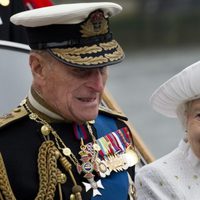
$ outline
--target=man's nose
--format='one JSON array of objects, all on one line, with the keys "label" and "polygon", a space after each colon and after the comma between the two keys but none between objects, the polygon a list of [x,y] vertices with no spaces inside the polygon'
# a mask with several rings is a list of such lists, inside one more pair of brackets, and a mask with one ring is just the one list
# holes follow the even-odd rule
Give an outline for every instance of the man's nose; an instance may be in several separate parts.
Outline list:
[{"label": "man's nose", "polygon": [[91,74],[89,82],[88,81],[88,86],[97,91],[97,92],[101,92],[104,88],[107,77],[106,78],[105,72],[102,73],[101,69],[97,68],[98,69],[93,69],[92,73]]}]

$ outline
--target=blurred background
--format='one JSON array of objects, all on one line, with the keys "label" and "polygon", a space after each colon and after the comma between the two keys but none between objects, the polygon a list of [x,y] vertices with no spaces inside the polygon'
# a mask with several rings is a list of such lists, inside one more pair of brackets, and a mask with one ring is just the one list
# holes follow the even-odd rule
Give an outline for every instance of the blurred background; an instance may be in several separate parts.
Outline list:
[{"label": "blurred background", "polygon": [[[112,0],[112,2],[119,3],[123,8],[123,12],[115,17],[111,18],[111,29],[115,37],[119,42],[123,48],[126,54],[125,60],[117,66],[110,67],[110,79],[108,82],[108,88],[135,128],[138,133],[155,157],[158,158],[174,149],[178,144],[180,140],[184,135],[184,131],[176,119],[170,119],[165,117],[160,114],[153,111],[149,103],[149,98],[155,89],[173,75],[189,65],[199,60],[200,44],[200,0]],[[52,2],[56,4],[66,3],[87,2],[98,2],[95,0],[70,0],[53,0]]]}]

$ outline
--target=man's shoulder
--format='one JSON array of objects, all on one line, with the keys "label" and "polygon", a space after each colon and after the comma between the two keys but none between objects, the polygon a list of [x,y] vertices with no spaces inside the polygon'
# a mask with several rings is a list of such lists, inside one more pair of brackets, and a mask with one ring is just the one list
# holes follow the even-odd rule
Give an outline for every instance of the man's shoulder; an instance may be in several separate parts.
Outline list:
[{"label": "man's shoulder", "polygon": [[128,119],[124,114],[119,111],[114,110],[109,108],[102,105],[100,105],[99,108],[99,114],[102,114],[107,115],[107,116],[116,118],[127,121]]},{"label": "man's shoulder", "polygon": [[0,129],[2,129],[2,128],[7,126],[20,119],[27,115],[28,115],[28,113],[24,107],[25,106],[20,106],[14,109],[9,113],[5,115],[1,116],[0,117]]}]

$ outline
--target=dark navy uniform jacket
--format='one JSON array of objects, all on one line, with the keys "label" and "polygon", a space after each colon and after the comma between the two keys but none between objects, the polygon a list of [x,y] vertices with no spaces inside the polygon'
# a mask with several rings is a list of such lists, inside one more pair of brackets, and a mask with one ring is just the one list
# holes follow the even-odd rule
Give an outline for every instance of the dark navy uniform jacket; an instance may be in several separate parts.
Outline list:
[{"label": "dark navy uniform jacket", "polygon": [[[35,198],[37,194],[39,187],[39,182],[37,162],[39,148],[44,140],[40,130],[41,128],[41,124],[29,119],[29,117],[23,106],[10,114],[0,119],[0,151],[2,155],[7,172],[11,187],[15,195],[16,199],[21,200],[30,200]],[[76,157],[80,156],[79,155],[80,147],[80,142],[75,136],[73,128],[72,123],[60,122],[55,122],[50,124],[54,128],[65,143],[67,147],[69,147]],[[66,183],[62,185],[63,195],[63,199],[69,199],[73,185],[73,184],[68,174]],[[114,115],[104,112],[100,115],[105,115],[114,119],[118,128],[126,126],[124,122]],[[85,180],[82,175],[78,174],[75,167],[73,165],[72,169],[78,184],[82,185],[81,182]],[[84,200],[92,198],[92,190],[87,192],[83,192],[82,196]],[[114,192],[113,194],[112,188],[107,187],[104,190],[110,191],[111,199],[115,200],[119,199]],[[118,186],[114,187],[115,191],[122,189],[125,185],[118,183]],[[132,167],[128,170],[131,177],[134,178],[134,167]],[[92,138],[88,135],[85,143],[91,142]],[[96,129],[92,127],[94,134],[97,137]],[[59,199],[57,190],[54,199]],[[98,199],[109,200],[98,195]],[[115,176],[117,173],[112,171],[111,176]],[[110,184],[112,186],[112,178]],[[129,198],[127,193],[126,197]],[[120,173],[125,173],[123,172],[117,172]],[[102,123],[102,127],[104,126]]]}]

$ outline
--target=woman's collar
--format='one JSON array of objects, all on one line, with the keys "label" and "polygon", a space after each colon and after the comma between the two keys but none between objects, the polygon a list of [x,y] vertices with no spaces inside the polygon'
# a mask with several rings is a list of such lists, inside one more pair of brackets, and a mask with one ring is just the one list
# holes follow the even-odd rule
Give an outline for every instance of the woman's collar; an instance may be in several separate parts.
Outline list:
[{"label": "woman's collar", "polygon": [[200,166],[200,160],[194,153],[188,141],[182,140],[179,145],[179,148],[184,152],[186,159],[190,165],[192,165],[193,168],[198,170],[199,172]]}]

